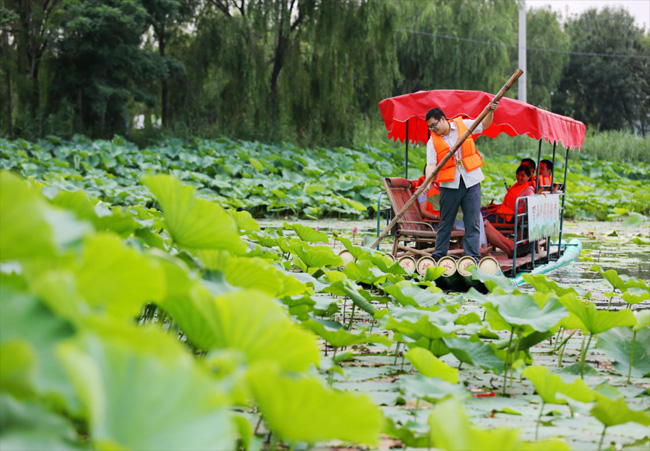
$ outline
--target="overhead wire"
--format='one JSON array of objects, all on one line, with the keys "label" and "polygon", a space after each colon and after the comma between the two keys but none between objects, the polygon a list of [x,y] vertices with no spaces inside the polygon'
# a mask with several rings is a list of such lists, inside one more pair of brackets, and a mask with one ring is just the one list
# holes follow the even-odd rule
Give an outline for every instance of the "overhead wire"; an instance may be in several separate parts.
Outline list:
[{"label": "overhead wire", "polygon": [[[549,49],[534,47],[525,47],[528,50],[543,52],[568,54],[572,55],[589,56],[611,57],[624,58],[631,58],[650,59],[650,55],[635,55],[623,54],[601,53],[584,52],[568,51],[556,49]],[[511,48],[519,48],[519,46],[497,42],[489,41],[485,41],[438,34],[407,29],[399,29],[399,31],[423,35],[445,39],[455,40],[473,43],[477,44],[499,46]]]}]

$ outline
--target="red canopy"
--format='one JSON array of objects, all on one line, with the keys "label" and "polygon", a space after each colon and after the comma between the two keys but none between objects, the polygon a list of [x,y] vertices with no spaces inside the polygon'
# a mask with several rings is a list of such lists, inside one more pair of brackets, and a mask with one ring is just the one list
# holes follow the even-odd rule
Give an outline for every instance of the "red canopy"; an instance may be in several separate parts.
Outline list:
[{"label": "red canopy", "polygon": [[[406,124],[408,120],[408,138],[410,142],[426,143],[429,136],[425,115],[428,110],[435,107],[441,108],[449,119],[459,116],[475,119],[495,96],[481,91],[444,90],[418,92],[385,99],[378,104],[388,132],[388,137],[403,142],[406,137]],[[504,132],[510,136],[527,135],[538,140],[542,138],[550,142],[560,141],[564,147],[581,149],[584,140],[586,127],[582,122],[541,109],[520,101],[504,97],[500,101],[491,126],[481,133],[492,138]]]}]

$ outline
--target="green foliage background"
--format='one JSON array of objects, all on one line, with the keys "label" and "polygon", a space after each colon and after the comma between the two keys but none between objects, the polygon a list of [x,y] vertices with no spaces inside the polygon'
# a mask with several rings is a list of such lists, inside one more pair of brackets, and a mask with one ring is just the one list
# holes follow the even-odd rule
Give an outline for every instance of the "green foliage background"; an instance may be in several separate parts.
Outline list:
[{"label": "green foliage background", "polygon": [[[104,139],[120,134],[144,146],[161,136],[241,139],[312,146],[359,145],[382,130],[377,104],[383,98],[419,90],[442,89],[469,89],[496,92],[517,66],[518,1],[514,0],[326,0],[3,0],[0,12],[0,134],[34,140],[49,135],[71,138],[76,133]],[[591,130],[625,130],[646,137],[650,126],[650,83],[650,34],[636,26],[626,10],[609,8],[592,9],[579,16],[562,18],[550,9],[527,10],[528,52],[527,66],[528,102],[585,122]]]}]

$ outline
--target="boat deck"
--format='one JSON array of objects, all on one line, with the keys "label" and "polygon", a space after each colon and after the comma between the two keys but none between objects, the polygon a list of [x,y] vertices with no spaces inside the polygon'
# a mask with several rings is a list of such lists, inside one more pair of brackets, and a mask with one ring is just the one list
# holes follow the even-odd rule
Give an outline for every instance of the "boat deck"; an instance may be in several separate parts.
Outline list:
[{"label": "boat deck", "polygon": [[[520,272],[523,270],[530,270],[537,266],[547,263],[547,252],[545,249],[544,251],[535,253],[535,264],[531,263],[534,255],[530,254],[516,258],[516,273]],[[507,276],[514,276],[513,271],[513,259],[508,257],[506,254],[501,251],[491,252],[490,255],[497,260],[502,271]],[[551,246],[550,258],[554,260],[559,258],[559,248],[556,244]]]}]

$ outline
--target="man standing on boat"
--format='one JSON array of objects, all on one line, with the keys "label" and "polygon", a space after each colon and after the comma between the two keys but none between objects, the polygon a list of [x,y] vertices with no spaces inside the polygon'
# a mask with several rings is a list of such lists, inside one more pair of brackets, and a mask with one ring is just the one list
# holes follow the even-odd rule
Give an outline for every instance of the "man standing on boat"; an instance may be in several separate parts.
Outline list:
[{"label": "man standing on boat", "polygon": [[[474,258],[478,262],[480,258],[480,223],[481,191],[480,182],[485,179],[481,169],[484,163],[475,146],[474,139],[470,135],[456,153],[438,173],[437,180],[440,184],[440,225],[437,232],[435,251],[432,256],[437,260],[447,255],[452,228],[458,209],[462,207],[465,229],[464,248],[465,254]],[[426,172],[427,178],[458,140],[474,121],[457,118],[449,121],[441,109],[433,108],[426,113],[426,120],[431,133],[427,145],[427,161]],[[473,133],[480,133],[491,125],[497,102],[490,106],[490,111],[476,128]]]}]

